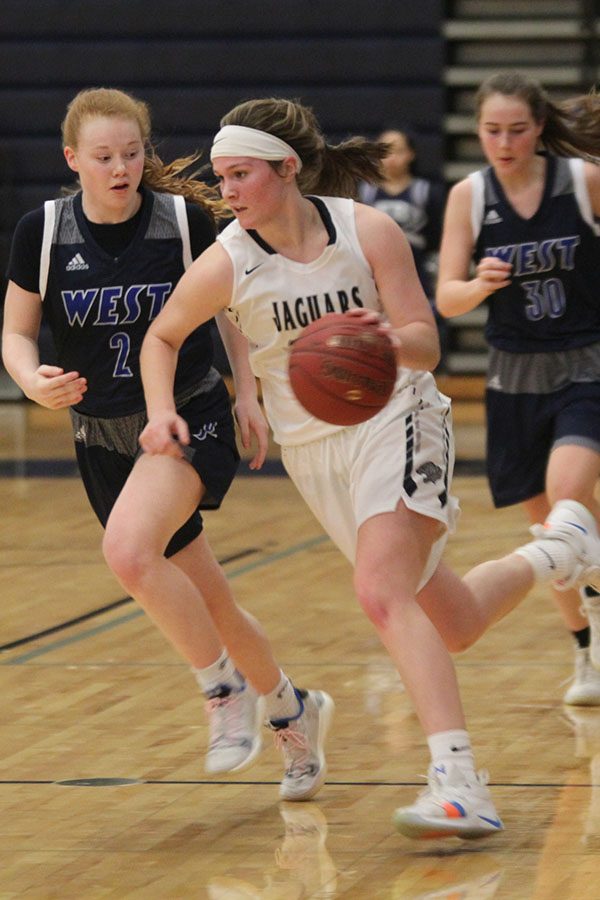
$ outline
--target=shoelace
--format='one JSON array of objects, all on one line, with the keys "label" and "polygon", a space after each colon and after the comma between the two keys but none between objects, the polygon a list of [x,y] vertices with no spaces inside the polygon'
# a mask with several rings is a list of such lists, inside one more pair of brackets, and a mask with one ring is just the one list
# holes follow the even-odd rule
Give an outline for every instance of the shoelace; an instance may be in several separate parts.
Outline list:
[{"label": "shoelace", "polygon": [[226,731],[230,739],[236,732],[235,728],[230,726],[240,726],[239,718],[235,715],[236,707],[235,700],[237,696],[235,693],[226,697],[220,697],[212,698],[206,701],[205,708],[207,714],[209,718],[210,727],[212,732],[214,726],[214,734],[211,735],[210,746],[213,747],[222,741],[225,737]]},{"label": "shoelace", "polygon": [[417,794],[417,800],[422,798],[431,794],[430,780],[430,776],[420,773],[416,777],[425,779],[427,783]]},{"label": "shoelace", "polygon": [[[452,782],[444,781],[439,773],[431,769],[427,777],[428,783],[419,796],[429,793],[436,793],[440,789],[449,788],[451,789],[457,786]],[[475,784],[483,787],[487,786],[489,779],[489,774],[488,770],[482,769],[475,773]]]},{"label": "shoelace", "polygon": [[287,760],[286,774],[290,774],[295,770],[300,770],[304,769],[308,766],[309,751],[308,742],[305,735],[293,729],[287,728],[276,731],[274,736],[276,748],[282,751]]}]

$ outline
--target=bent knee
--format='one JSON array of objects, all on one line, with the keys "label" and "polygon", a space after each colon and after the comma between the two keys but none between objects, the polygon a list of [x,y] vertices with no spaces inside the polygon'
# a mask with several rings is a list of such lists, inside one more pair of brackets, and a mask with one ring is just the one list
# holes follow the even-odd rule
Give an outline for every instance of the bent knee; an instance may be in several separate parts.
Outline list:
[{"label": "bent knee", "polygon": [[103,554],[108,566],[122,584],[134,593],[137,586],[147,570],[148,561],[146,553],[133,542],[128,541],[121,535],[112,534],[108,529],[104,536],[102,547]]},{"label": "bent knee", "polygon": [[361,607],[371,622],[379,629],[385,627],[389,618],[389,606],[378,597],[371,594],[365,595],[357,595],[359,603]]},{"label": "bent knee", "polygon": [[354,583],[356,596],[359,604],[369,619],[377,629],[384,628],[388,621],[391,602],[391,598],[388,593],[379,588],[376,583],[375,579],[369,578],[362,579],[356,575]]}]

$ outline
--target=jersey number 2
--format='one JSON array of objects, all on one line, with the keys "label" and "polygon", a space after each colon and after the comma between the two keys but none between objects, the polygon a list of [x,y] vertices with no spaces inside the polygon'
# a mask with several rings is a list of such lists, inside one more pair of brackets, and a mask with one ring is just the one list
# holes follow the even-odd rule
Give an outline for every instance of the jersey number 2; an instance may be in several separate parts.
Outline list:
[{"label": "jersey number 2", "polygon": [[133,373],[131,369],[127,364],[127,360],[130,352],[130,339],[127,333],[121,332],[111,336],[109,343],[112,350],[117,350],[117,357],[113,373],[113,377],[132,377]]}]

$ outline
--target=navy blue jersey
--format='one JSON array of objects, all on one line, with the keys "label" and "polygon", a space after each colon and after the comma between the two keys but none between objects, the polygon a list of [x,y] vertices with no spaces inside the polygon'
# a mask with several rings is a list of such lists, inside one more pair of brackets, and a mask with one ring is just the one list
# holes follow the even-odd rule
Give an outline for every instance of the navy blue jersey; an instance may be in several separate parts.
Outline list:
[{"label": "navy blue jersey", "polygon": [[513,264],[511,284],[488,297],[489,314],[486,326],[486,338],[492,346],[505,351],[520,353],[556,351],[585,346],[600,341],[600,230],[594,220],[585,181],[582,160],[560,158],[548,154],[544,190],[539,208],[531,218],[525,220],[510,205],[491,166],[471,175],[473,192],[472,222],[476,237],[475,260],[494,255]]},{"label": "navy blue jersey", "polygon": [[[82,414],[110,418],[139,412],[145,408],[139,365],[139,355],[143,339],[150,323],[160,311],[192,258],[186,207],[183,197],[144,190],[141,209],[134,219],[117,225],[96,226],[88,222],[83,213],[80,193],[46,203],[44,241],[35,225],[37,210],[15,233],[8,276],[26,290],[39,291],[43,299],[44,315],[53,335],[58,363],[65,371],[77,371],[88,379],[88,389],[76,410]],[[191,334],[181,348],[175,382],[175,393],[180,395],[199,383],[213,364],[213,346],[210,325],[206,323]],[[39,282],[35,287],[19,276],[17,260],[28,255],[39,263]],[[196,255],[214,240],[215,230],[208,215],[197,207],[205,222],[201,246],[195,246]],[[117,256],[111,248],[115,236],[120,239],[131,231]],[[100,243],[99,229],[107,231]]]},{"label": "navy blue jersey", "polygon": [[360,188],[360,197],[361,201],[383,211],[396,221],[404,232],[411,246],[418,274],[427,297],[434,297],[434,269],[429,264],[432,254],[437,252],[439,248],[445,201],[445,190],[442,185],[416,176],[406,189],[397,194],[390,194],[382,188],[373,184],[363,183]]}]

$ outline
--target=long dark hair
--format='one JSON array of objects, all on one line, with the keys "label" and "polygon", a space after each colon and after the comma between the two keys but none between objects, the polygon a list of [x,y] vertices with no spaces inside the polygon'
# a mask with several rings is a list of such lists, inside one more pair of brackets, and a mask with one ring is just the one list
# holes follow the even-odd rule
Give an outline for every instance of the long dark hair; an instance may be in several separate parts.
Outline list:
[{"label": "long dark hair", "polygon": [[595,90],[561,102],[553,102],[540,83],[519,72],[508,71],[498,73],[486,79],[480,86],[476,94],[476,108],[478,119],[483,102],[494,94],[516,97],[527,104],[536,123],[544,123],[540,139],[545,148],[561,156],[578,156],[598,163],[600,156],[600,96]]}]

